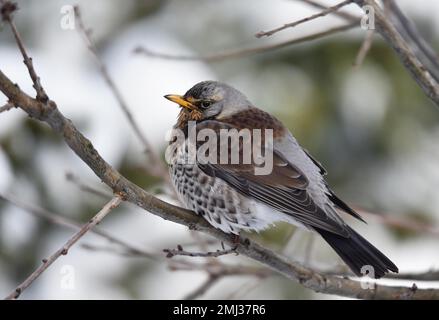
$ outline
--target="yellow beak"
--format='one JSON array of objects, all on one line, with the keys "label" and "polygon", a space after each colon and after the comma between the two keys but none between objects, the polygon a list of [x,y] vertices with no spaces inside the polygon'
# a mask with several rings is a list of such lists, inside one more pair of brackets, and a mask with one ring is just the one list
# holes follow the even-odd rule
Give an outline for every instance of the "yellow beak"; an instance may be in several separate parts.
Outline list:
[{"label": "yellow beak", "polygon": [[178,95],[174,95],[170,94],[171,95],[165,95],[164,97],[169,100],[175,103],[176,103],[182,107],[192,110],[196,109],[195,105],[193,105],[190,101],[186,100],[183,96]]}]

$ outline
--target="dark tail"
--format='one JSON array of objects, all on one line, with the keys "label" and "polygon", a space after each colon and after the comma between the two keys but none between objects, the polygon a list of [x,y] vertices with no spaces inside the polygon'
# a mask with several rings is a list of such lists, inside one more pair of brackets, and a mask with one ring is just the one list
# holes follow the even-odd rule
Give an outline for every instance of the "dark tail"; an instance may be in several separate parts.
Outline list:
[{"label": "dark tail", "polygon": [[349,227],[350,237],[345,237],[332,233],[328,231],[316,228],[315,229],[336,252],[357,276],[362,276],[366,274],[365,272],[370,272],[370,268],[364,267],[363,272],[362,271],[363,266],[371,266],[374,274],[368,274],[369,276],[373,276],[376,278],[380,278],[390,271],[398,273],[398,269],[395,264],[391,261],[382,253],[370,243],[355,231]]}]

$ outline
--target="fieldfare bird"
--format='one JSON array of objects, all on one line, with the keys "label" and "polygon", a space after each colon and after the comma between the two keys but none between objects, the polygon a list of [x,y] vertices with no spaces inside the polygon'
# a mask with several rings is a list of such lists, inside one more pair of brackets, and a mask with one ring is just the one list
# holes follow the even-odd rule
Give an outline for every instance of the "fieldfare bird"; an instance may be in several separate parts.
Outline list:
[{"label": "fieldfare bird", "polygon": [[[240,230],[251,231],[262,230],[281,220],[302,227],[320,234],[357,276],[365,275],[364,270],[376,278],[380,278],[390,271],[398,272],[398,268],[382,253],[343,221],[339,214],[338,210],[364,221],[357,213],[331,191],[324,178],[326,172],[322,165],[300,146],[288,129],[276,118],[254,106],[241,92],[226,84],[214,81],[205,81],[197,84],[183,95],[165,95],[166,98],[178,104],[181,108],[174,130],[181,130],[185,143],[177,144],[169,159],[171,179],[182,203],[189,209],[202,216],[213,226],[227,233],[238,235]],[[271,132],[271,135],[260,134],[261,138],[255,145],[261,147],[261,154],[270,152],[272,167],[268,173],[256,171],[262,167],[256,156],[246,162],[242,161],[247,143],[240,139],[238,145],[238,163],[231,161],[230,153],[224,159],[229,161],[207,160],[181,161],[187,159],[188,141],[193,126],[197,134],[204,129],[209,129],[220,138],[224,130],[239,132],[243,130]],[[219,158],[223,151],[231,151],[231,146],[225,149],[221,147],[230,140],[226,138],[216,142],[210,153],[216,153]],[[196,137],[195,147],[200,148],[200,142]]]}]

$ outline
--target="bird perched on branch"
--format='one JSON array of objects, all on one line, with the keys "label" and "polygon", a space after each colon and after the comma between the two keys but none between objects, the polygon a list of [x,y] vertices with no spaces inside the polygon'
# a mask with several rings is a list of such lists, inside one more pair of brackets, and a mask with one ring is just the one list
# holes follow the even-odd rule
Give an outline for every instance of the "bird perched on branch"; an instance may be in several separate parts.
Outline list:
[{"label": "bird perched on branch", "polygon": [[[204,81],[195,85],[182,96],[167,94],[166,98],[178,104],[181,108],[174,130],[179,131],[183,139],[174,138],[168,160],[171,178],[178,195],[187,208],[202,216],[213,226],[227,233],[239,235],[240,230],[263,230],[279,220],[300,226],[320,234],[352,270],[356,275],[360,276],[366,273],[376,278],[380,278],[390,271],[398,272],[398,268],[382,253],[344,222],[336,211],[340,210],[363,221],[357,213],[335,195],[324,179],[326,172],[322,165],[300,146],[296,140],[278,119],[254,106],[241,92],[226,84],[213,81]],[[188,156],[189,150],[198,150],[196,155],[191,162]],[[201,142],[210,143],[206,148]],[[230,142],[239,135],[234,144]],[[251,135],[241,134],[245,131]],[[203,153],[199,153],[202,147]]]}]

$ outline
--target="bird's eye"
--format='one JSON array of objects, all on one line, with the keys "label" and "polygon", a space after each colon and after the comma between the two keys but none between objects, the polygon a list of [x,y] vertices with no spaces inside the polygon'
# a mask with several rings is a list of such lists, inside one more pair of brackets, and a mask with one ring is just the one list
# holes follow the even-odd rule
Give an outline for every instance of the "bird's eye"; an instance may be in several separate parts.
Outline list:
[{"label": "bird's eye", "polygon": [[200,103],[200,107],[203,109],[207,109],[211,104],[211,101],[203,101]]}]

